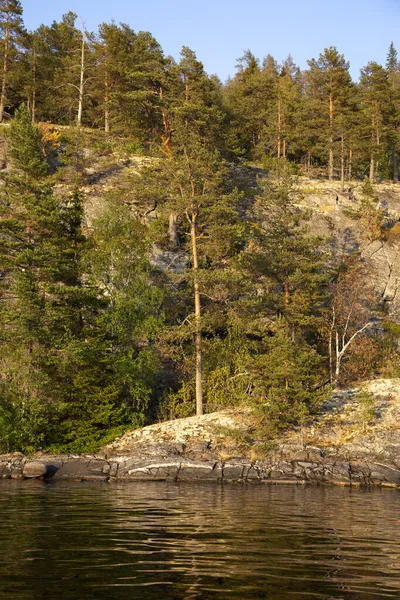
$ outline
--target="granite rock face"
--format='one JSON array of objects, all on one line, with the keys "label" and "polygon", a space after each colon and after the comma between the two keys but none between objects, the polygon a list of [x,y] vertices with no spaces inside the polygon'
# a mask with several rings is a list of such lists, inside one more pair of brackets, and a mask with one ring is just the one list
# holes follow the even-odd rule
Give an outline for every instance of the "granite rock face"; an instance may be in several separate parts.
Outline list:
[{"label": "granite rock face", "polygon": [[336,258],[348,254],[359,253],[363,260],[367,270],[369,282],[374,286],[378,296],[384,303],[388,317],[398,323],[400,322],[400,294],[398,290],[400,279],[400,187],[389,182],[376,184],[375,189],[378,199],[376,207],[382,212],[385,232],[381,239],[372,240],[368,238],[359,219],[350,218],[350,212],[359,209],[362,196],[362,181],[346,183],[346,192],[341,192],[338,182],[319,181],[300,177],[295,188],[295,195],[298,205],[311,211],[311,224],[310,228],[312,233],[329,237],[333,254]]},{"label": "granite rock face", "polygon": [[[306,459],[299,460],[295,455],[294,448],[289,448],[286,455],[253,462],[246,458],[236,458],[225,461],[197,461],[175,456],[151,460],[140,461],[138,457],[120,456],[114,459],[103,459],[96,457],[71,457],[66,455],[33,460],[20,456],[0,456],[0,473],[2,478],[25,479],[42,478],[46,479],[97,482],[118,481],[231,482],[267,484],[289,483],[294,484],[334,484],[363,486],[400,487],[399,452],[390,460],[385,460],[374,455],[356,454],[349,459],[343,456],[331,454],[324,456],[322,449],[318,457],[314,455]],[[57,462],[59,466],[51,476],[46,466],[48,462],[53,463]]]},{"label": "granite rock face", "polygon": [[245,458],[226,461],[214,461],[204,462],[173,458],[156,461],[138,462],[130,457],[120,457],[116,460],[82,457],[57,456],[57,460],[62,464],[51,477],[47,472],[46,464],[37,459],[31,461],[27,458],[2,456],[0,459],[0,471],[2,478],[23,479],[35,479],[39,478],[88,482],[126,481],[225,482],[285,484],[334,484],[364,486],[400,487],[400,469],[392,462],[382,462],[376,457],[355,457],[349,462],[343,457],[328,456],[312,462],[295,460],[290,460],[289,456],[281,460],[251,461]]}]

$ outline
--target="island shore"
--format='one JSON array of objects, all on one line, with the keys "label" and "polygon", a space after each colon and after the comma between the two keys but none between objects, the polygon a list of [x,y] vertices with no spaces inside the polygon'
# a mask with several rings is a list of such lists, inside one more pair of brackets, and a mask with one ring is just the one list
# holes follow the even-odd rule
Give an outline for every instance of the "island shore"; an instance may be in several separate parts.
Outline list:
[{"label": "island shore", "polygon": [[129,432],[94,455],[55,455],[42,453],[26,456],[20,453],[0,455],[0,478],[90,481],[192,481],[285,484],[336,484],[350,486],[400,487],[400,379],[382,380],[366,382],[361,388],[373,394],[373,418],[366,424],[359,401],[359,388],[335,391],[322,408],[321,416],[311,424],[287,432],[267,446],[251,435],[251,412],[245,409],[227,410],[205,415],[155,424]]}]

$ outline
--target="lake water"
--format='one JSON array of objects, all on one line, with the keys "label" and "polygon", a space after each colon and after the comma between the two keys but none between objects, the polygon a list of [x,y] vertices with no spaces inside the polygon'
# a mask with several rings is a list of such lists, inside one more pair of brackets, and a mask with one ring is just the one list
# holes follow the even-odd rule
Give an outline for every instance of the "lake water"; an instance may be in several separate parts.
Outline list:
[{"label": "lake water", "polygon": [[258,599],[279,600],[322,599],[365,600],[383,598],[400,598],[400,493],[395,490],[353,490],[334,487],[256,486],[144,483],[103,484],[1,481],[0,486],[0,598],[5,600],[128,599],[133,600]]}]

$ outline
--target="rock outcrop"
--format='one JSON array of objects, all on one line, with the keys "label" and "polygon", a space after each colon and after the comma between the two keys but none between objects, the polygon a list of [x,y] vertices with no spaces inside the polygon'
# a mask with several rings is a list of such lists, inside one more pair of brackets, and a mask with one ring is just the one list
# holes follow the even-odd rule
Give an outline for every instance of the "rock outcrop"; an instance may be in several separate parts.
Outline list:
[{"label": "rock outcrop", "polygon": [[126,434],[95,456],[87,455],[55,455],[39,454],[29,457],[18,454],[0,456],[0,478],[70,480],[103,482],[124,481],[182,481],[308,484],[327,484],[400,487],[400,380],[376,380],[362,386],[374,396],[374,417],[365,422],[356,389],[335,392],[323,407],[321,417],[310,426],[291,431],[265,450],[260,440],[250,438],[251,414],[247,411],[227,411],[152,425]]}]

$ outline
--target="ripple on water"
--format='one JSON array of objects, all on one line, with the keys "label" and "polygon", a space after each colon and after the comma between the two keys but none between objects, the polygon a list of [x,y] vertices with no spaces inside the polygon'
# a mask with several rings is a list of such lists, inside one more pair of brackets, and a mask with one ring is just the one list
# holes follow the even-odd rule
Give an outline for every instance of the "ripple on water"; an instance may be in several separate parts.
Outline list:
[{"label": "ripple on water", "polygon": [[275,486],[231,486],[151,483],[99,484],[1,482],[0,488],[0,598],[5,600],[130,599],[150,600],[235,599],[301,600],[316,598],[323,600],[366,600],[384,598],[400,598],[400,553],[399,528],[400,494],[393,490],[360,490]]}]

